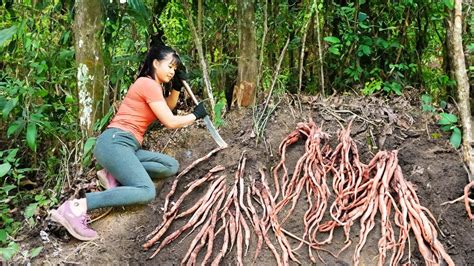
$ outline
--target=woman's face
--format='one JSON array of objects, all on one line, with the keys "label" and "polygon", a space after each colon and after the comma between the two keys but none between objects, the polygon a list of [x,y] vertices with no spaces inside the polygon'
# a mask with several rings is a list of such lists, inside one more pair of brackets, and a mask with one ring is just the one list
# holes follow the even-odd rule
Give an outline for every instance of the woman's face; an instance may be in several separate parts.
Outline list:
[{"label": "woman's face", "polygon": [[159,61],[158,60],[154,60],[153,65],[155,69],[155,80],[161,83],[168,83],[173,77],[175,73],[177,66],[174,61],[173,54],[170,53],[163,59]]}]

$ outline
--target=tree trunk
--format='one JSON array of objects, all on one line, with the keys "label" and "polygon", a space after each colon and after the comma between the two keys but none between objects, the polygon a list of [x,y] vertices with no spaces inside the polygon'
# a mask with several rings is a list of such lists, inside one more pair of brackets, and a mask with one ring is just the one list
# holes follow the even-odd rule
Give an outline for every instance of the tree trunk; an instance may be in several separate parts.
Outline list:
[{"label": "tree trunk", "polygon": [[75,37],[75,50],[77,66],[77,78],[80,126],[84,139],[93,135],[93,126],[96,121],[103,117],[109,106],[108,97],[108,92],[105,88],[105,82],[104,80],[105,72],[101,46],[102,18],[102,10],[100,1],[90,1],[78,0],[75,4],[75,16],[73,29]]},{"label": "tree trunk", "polygon": [[455,0],[454,8],[452,11],[451,16],[448,22],[449,26],[448,29],[450,37],[449,39],[450,45],[450,56],[452,63],[455,78],[457,85],[458,99],[458,103],[463,129],[463,152],[464,160],[468,167],[470,172],[469,176],[470,181],[474,180],[474,153],[471,145],[472,141],[471,118],[471,113],[469,99],[469,95],[470,87],[466,69],[465,60],[462,42],[462,0]]},{"label": "tree trunk", "polygon": [[239,51],[238,74],[237,84],[234,88],[234,93],[233,102],[238,106],[245,106],[253,105],[255,100],[255,91],[258,73],[257,58],[257,48],[255,28],[255,10],[254,1],[248,0],[238,1],[238,8],[239,46]]}]

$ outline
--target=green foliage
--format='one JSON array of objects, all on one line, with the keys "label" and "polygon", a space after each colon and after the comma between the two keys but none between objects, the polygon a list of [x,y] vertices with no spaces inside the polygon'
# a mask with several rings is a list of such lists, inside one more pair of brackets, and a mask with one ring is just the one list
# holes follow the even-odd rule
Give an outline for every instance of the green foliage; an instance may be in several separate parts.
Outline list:
[{"label": "green foliage", "polygon": [[[18,148],[0,151],[0,177],[2,181],[0,192],[0,219],[2,226],[0,229],[0,247],[4,246],[4,248],[0,248],[0,253],[5,260],[9,260],[13,256],[19,251],[19,246],[10,240],[22,227],[20,220],[25,220],[31,228],[37,223],[35,217],[38,213],[40,209],[48,209],[57,203],[57,199],[51,196],[50,192],[46,191],[37,192],[37,190],[32,193],[28,190],[22,189],[22,184],[29,174],[34,172],[38,169],[27,168],[23,168]],[[41,249],[37,248],[26,254],[30,258],[37,256]],[[17,213],[11,211],[20,207],[29,202],[22,212],[22,217]]]},{"label": "green foliage", "polygon": [[138,21],[138,23],[145,27],[147,27],[150,19],[151,17],[150,12],[146,6],[145,5],[143,1],[139,0],[128,0],[127,3],[128,12],[130,15],[132,17]]},{"label": "green foliage", "polygon": [[20,252],[22,256],[24,261],[27,262],[32,261],[30,260],[36,257],[40,254],[43,249],[43,247],[41,246],[38,247],[34,248],[30,250],[20,251],[22,252]]},{"label": "green foliage", "polygon": [[187,50],[192,43],[192,39],[191,32],[189,28],[187,19],[180,1],[172,0],[166,6],[162,14],[160,15],[159,20],[162,26],[166,30],[164,33],[169,44],[176,47],[180,50]]},{"label": "green foliage", "polygon": [[[367,1],[350,2],[343,4],[337,1],[330,1],[324,13],[324,27],[330,35],[322,38],[328,47],[324,57],[326,74],[331,82],[330,87],[338,91],[350,88],[361,88],[362,94],[369,95],[376,92],[401,95],[405,87],[416,87],[426,85],[431,88],[436,88],[444,95],[451,84],[446,81],[438,80],[444,75],[442,67],[434,68],[428,66],[441,55],[439,47],[443,45],[443,40],[438,37],[444,35],[444,27],[443,20],[446,16],[446,8],[452,8],[453,1],[447,0],[438,2],[426,1],[371,1],[369,5]],[[427,69],[434,71],[432,78],[425,78]]]},{"label": "green foliage", "polygon": [[461,143],[462,136],[461,131],[457,125],[458,121],[458,119],[456,115],[447,113],[440,113],[441,118],[439,119],[438,123],[443,131],[451,133],[450,142],[452,146],[456,149],[460,147]]},{"label": "green foliage", "polygon": [[[29,227],[34,226],[37,220],[36,216],[57,203],[60,189],[57,180],[63,180],[57,177],[65,174],[59,171],[63,161],[61,151],[63,147],[73,147],[79,135],[77,121],[77,109],[74,89],[75,85],[74,56],[71,32],[71,17],[66,4],[56,1],[34,5],[30,3],[20,5],[15,3],[9,10],[0,3],[0,63],[0,121],[1,142],[6,144],[0,151],[0,178],[1,182],[0,197],[0,222],[2,226],[0,230],[0,252],[6,260],[19,251],[18,245],[11,241],[26,222]],[[36,256],[41,249],[35,249],[26,254],[30,257]]]},{"label": "green foliage", "polygon": [[330,44],[330,46],[328,50],[331,53],[338,56],[339,55],[341,55],[340,50],[343,46],[339,38],[333,36],[329,36],[324,38],[324,40]]},{"label": "green foliage", "polygon": [[0,254],[3,259],[7,261],[9,261],[13,256],[19,252],[20,248],[20,247],[17,243],[13,242],[10,242],[7,247],[3,248],[0,248]]},{"label": "green foliage", "polygon": [[0,47],[9,40],[10,40],[12,36],[16,33],[16,26],[11,26],[11,27],[4,29],[0,30]]},{"label": "green foliage", "polygon": [[223,116],[227,103],[224,93],[221,93],[219,98],[218,99],[214,109],[214,125],[217,127],[219,127],[224,124]]},{"label": "green foliage", "polygon": [[[134,0],[122,5],[115,2],[104,1],[104,14],[103,18],[104,30],[103,36],[104,40],[104,61],[106,68],[106,74],[109,80],[109,85],[116,98],[111,100],[121,100],[138,73],[137,70],[147,51],[148,35],[148,25],[151,19],[151,12],[144,1]],[[108,122],[113,112],[109,112],[106,118],[104,117],[99,124],[95,125],[95,130],[100,131]]]},{"label": "green foliage", "polygon": [[424,94],[421,96],[422,106],[422,111],[429,112],[434,112],[435,110],[435,108],[433,106],[433,99],[430,95],[426,94]]},{"label": "green foliage", "polygon": [[[205,4],[205,15],[202,21],[202,32],[200,33],[205,51],[205,56],[207,60],[209,74],[214,96],[217,100],[223,96],[224,91],[229,84],[225,82],[228,79],[234,79],[237,73],[236,58],[235,51],[238,46],[238,39],[236,25],[236,4],[234,3],[219,1],[215,1],[211,4]],[[181,1],[173,0],[168,2],[159,17],[159,21],[164,31],[166,43],[176,49],[180,55],[181,59],[187,68],[190,76],[190,85],[198,90],[198,94],[207,95],[203,92],[205,87],[204,81],[202,77],[202,70],[198,55],[195,51],[195,47],[188,21],[183,7]],[[194,23],[197,28],[197,21],[196,10],[191,10],[194,15]]]},{"label": "green foliage", "polygon": [[21,195],[17,192],[21,181],[25,178],[25,174],[32,171],[34,169],[26,168],[22,168],[20,164],[20,159],[18,154],[19,148],[0,151],[0,177],[2,181],[0,192],[0,220],[3,226],[0,229],[0,245],[2,246],[8,242],[8,236],[14,236],[20,227],[21,223],[15,220],[13,215],[10,211],[21,199]]},{"label": "green foliage", "polygon": [[454,89],[456,84],[454,80],[450,79],[448,75],[442,72],[441,70],[433,68],[423,67],[422,73],[426,91],[430,95],[434,98],[434,102],[438,101],[443,98],[447,98],[447,91]]},{"label": "green foliage", "polygon": [[366,82],[364,87],[362,91],[362,94],[367,95],[371,95],[376,92],[381,90],[383,82],[380,80],[374,80],[370,82]]},{"label": "green foliage", "polygon": [[387,81],[385,82],[384,83],[384,88],[383,86],[384,91],[388,93],[389,94],[394,93],[398,95],[402,95],[401,88],[402,90],[401,84],[397,82],[391,82]]},{"label": "green foliage", "polygon": [[[446,101],[439,101],[439,109],[435,108],[434,104],[433,97],[427,94],[421,95],[421,105],[422,111],[431,112],[439,115],[440,119],[438,120],[438,124],[444,132],[447,132],[451,134],[450,138],[450,142],[452,146],[456,149],[460,147],[462,139],[462,134],[460,129],[458,125],[458,118],[456,115],[448,113],[441,111],[438,114],[438,110],[442,110],[446,108]],[[434,135],[433,138],[439,138],[441,135]]]},{"label": "green foliage", "polygon": [[96,139],[95,137],[89,137],[84,145],[83,158],[82,164],[87,166],[91,163],[93,154],[93,149],[95,145]]}]

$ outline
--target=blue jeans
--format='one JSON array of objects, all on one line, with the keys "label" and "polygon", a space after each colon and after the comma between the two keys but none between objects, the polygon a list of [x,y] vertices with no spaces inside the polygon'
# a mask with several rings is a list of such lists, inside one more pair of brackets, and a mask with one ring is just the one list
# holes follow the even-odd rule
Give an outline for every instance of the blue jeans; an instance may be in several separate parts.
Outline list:
[{"label": "blue jeans", "polygon": [[160,153],[147,151],[142,149],[140,144],[132,134],[126,131],[116,128],[109,128],[102,133],[97,139],[94,154],[99,164],[115,177],[121,186],[100,192],[86,193],[87,205],[88,210],[105,207],[129,205],[134,204],[144,204],[152,201],[156,196],[156,190],[152,179],[169,177],[177,173],[179,166],[178,162],[174,158]]}]

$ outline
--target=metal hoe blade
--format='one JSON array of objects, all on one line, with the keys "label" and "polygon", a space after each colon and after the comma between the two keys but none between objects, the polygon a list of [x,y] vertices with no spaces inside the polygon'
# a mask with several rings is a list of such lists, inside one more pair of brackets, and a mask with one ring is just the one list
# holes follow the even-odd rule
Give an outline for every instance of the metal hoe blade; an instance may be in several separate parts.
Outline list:
[{"label": "metal hoe blade", "polygon": [[[217,131],[209,117],[210,116],[206,116],[205,118],[204,116],[204,122],[206,126],[207,129],[214,140],[220,147],[224,148],[228,146],[228,145],[222,138]],[[186,81],[183,80],[182,82],[185,87],[188,93],[196,104],[198,104],[198,100],[197,99],[193,93],[189,85]]]},{"label": "metal hoe blade", "polygon": [[209,116],[205,116],[207,117],[204,117],[204,121],[207,128],[212,137],[219,146],[224,148],[228,146],[228,144],[224,141],[215,128],[210,119]]}]

